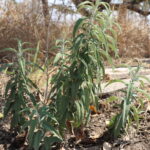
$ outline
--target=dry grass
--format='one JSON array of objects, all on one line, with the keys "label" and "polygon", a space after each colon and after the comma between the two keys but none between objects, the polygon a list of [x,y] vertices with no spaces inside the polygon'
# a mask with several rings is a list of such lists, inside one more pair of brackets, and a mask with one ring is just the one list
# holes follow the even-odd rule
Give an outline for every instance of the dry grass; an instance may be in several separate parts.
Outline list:
[{"label": "dry grass", "polygon": [[121,57],[131,57],[129,58],[137,57],[141,58],[142,57],[150,57],[150,28],[147,22],[142,22],[142,21],[138,23],[134,20],[130,20],[128,19],[127,21],[122,24],[121,23],[122,31],[118,37],[118,41],[119,53]]},{"label": "dry grass", "polygon": [[[16,39],[19,39],[23,41],[23,42],[27,42],[31,43],[29,47],[36,47],[38,42],[40,42],[40,48],[41,52],[38,57],[45,61],[46,37],[46,30],[44,24],[44,17],[42,11],[42,6],[39,5],[38,7],[39,8],[34,10],[32,6],[27,3],[21,3],[17,4],[17,5],[12,2],[8,2],[6,6],[5,7],[1,6],[0,11],[2,13],[0,16],[0,50],[10,47],[15,48],[17,47],[17,43]],[[122,28],[122,32],[118,35],[118,41],[119,53],[121,57],[149,57],[150,55],[150,27],[146,23],[142,23],[142,22],[137,25],[137,21],[136,23],[135,20],[131,21],[131,19],[127,19],[127,21],[123,21],[123,23],[121,23]],[[54,54],[55,50],[54,51],[53,47],[57,39],[65,38],[69,38],[71,35],[72,28],[72,24],[70,23],[60,23],[60,20],[54,21],[51,19],[49,23],[50,23],[50,33],[48,41],[50,53],[49,54],[50,57],[56,55]],[[2,53],[1,51],[0,56],[1,59],[0,62],[4,62],[7,59],[12,60],[16,58],[11,56],[13,55],[9,53]],[[61,19],[62,21],[62,18],[58,18]]]},{"label": "dry grass", "polygon": [[[0,50],[11,47],[16,48],[17,47],[17,43],[16,39],[22,40],[23,42],[27,42],[31,43],[29,47],[36,47],[38,42],[40,42],[40,49],[42,52],[39,57],[43,60],[45,56],[46,42],[46,30],[44,24],[44,17],[42,11],[42,6],[39,6],[38,10],[35,11],[28,3],[20,3],[16,5],[16,4],[12,2],[8,2],[6,6],[4,7],[6,8],[2,7],[0,9],[2,13],[0,16]],[[70,25],[59,23],[55,21],[50,20],[49,27],[50,25],[50,33],[48,41],[49,47],[50,49],[54,46],[56,39],[62,38],[64,35],[69,38],[71,25]],[[12,54],[8,53],[2,53],[1,51],[0,55],[1,61],[5,61],[7,59],[12,60]],[[49,54],[51,55],[50,56],[54,53],[53,52]]]}]

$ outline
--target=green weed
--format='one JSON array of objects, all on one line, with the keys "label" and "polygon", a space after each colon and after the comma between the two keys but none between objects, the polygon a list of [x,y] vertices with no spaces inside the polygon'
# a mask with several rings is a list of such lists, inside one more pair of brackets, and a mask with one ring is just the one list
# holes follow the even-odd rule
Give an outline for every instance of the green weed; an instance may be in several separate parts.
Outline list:
[{"label": "green weed", "polygon": [[10,79],[7,84],[5,92],[5,97],[7,101],[6,102],[4,112],[4,116],[8,116],[9,112],[12,116],[11,121],[11,128],[14,129],[18,129],[18,132],[20,132],[27,129],[28,131],[28,135],[27,137],[29,145],[30,148],[34,148],[36,150],[40,148],[38,147],[42,147],[46,150],[49,149],[50,145],[54,143],[54,142],[58,142],[62,141],[62,139],[58,131],[57,130],[57,126],[59,125],[54,115],[56,110],[51,106],[47,106],[37,99],[35,95],[31,92],[31,89],[35,89],[39,92],[37,85],[34,84],[28,77],[32,70],[35,70],[35,67],[41,68],[39,66],[34,64],[35,63],[27,62],[24,55],[28,51],[34,50],[29,48],[25,49],[24,50],[23,45],[27,43],[23,43],[20,41],[18,41],[18,50],[10,48],[4,50],[6,50],[11,51],[15,53],[17,57],[16,62],[11,65],[13,69],[10,76]]},{"label": "green weed", "polygon": [[[139,124],[141,109],[142,105],[143,105],[140,100],[139,100],[137,96],[137,92],[140,92],[144,94],[149,100],[150,98],[150,97],[148,93],[145,91],[141,89],[143,88],[137,87],[137,84],[141,84],[142,85],[144,84],[144,80],[147,80],[147,82],[150,82],[148,78],[139,75],[140,66],[139,66],[135,69],[130,69],[130,73],[131,79],[129,83],[126,83],[121,80],[116,80],[112,81],[111,80],[109,84],[116,82],[120,82],[124,84],[125,84],[126,88],[127,89],[123,91],[125,95],[121,100],[120,109],[120,113],[116,115],[116,116],[112,118],[110,125],[112,129],[114,137],[116,138],[117,137],[126,129],[127,125],[130,126],[132,121],[136,121],[137,125]],[[141,107],[137,107],[136,104],[137,101],[140,105],[141,103]]]},{"label": "green weed", "polygon": [[[73,31],[72,39],[68,40],[62,40],[58,41],[56,46],[60,51],[54,60],[54,65],[57,66],[58,70],[52,78],[51,81],[51,90],[50,90],[47,99],[47,91],[46,94],[46,99],[52,101],[47,105],[38,99],[31,91],[33,87],[39,92],[37,85],[30,80],[28,74],[35,69],[35,65],[42,70],[37,64],[35,64],[39,50],[38,45],[33,58],[33,62],[27,62],[24,56],[26,52],[32,50],[23,48],[24,43],[19,41],[17,50],[11,48],[6,50],[14,52],[17,57],[16,63],[12,64],[14,70],[11,75],[7,85],[5,93],[6,103],[4,113],[6,117],[9,112],[12,116],[12,128],[19,127],[19,131],[27,129],[28,131],[27,138],[30,148],[37,150],[41,148],[45,150],[49,150],[54,142],[62,142],[64,135],[64,131],[68,129],[67,123],[71,123],[71,128],[84,126],[88,122],[90,115],[90,105],[97,107],[99,98],[96,93],[101,90],[101,81],[103,78],[105,73],[104,60],[106,59],[112,64],[112,59],[109,53],[112,51],[117,55],[116,40],[115,42],[116,34],[112,28],[116,25],[113,19],[108,4],[97,0],[94,5],[92,2],[84,2],[79,5],[79,9],[88,9],[91,15],[88,17],[83,17],[78,20],[75,25]],[[99,6],[106,7],[106,11],[102,12],[99,11]]]},{"label": "green weed", "polygon": [[[60,51],[54,60],[55,64],[59,67],[57,73],[53,76],[52,81],[52,88],[50,92],[50,98],[52,99],[57,111],[56,117],[60,125],[60,130],[65,129],[66,127],[66,122],[70,121],[73,127],[80,127],[85,125],[89,118],[90,110],[89,108],[91,104],[97,107],[98,103],[98,96],[96,95],[96,91],[100,91],[101,87],[101,81],[105,73],[105,68],[103,62],[106,58],[112,64],[112,59],[108,52],[112,51],[117,55],[116,42],[115,40],[116,34],[113,29],[113,27],[115,24],[112,18],[110,9],[107,3],[103,3],[99,1],[96,1],[95,4],[87,1],[79,5],[79,10],[83,8],[88,9],[91,15],[88,17],[83,17],[78,20],[77,21],[74,27],[73,34],[73,39],[68,41],[63,41],[59,42]],[[105,12],[99,12],[99,5],[107,8]]]}]

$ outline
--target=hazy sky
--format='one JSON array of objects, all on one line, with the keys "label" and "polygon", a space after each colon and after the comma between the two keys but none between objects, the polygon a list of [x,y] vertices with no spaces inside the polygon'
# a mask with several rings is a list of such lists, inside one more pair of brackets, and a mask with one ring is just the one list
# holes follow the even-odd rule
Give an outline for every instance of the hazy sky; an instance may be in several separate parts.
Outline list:
[{"label": "hazy sky", "polygon": [[22,2],[24,0],[16,0],[16,2]]}]

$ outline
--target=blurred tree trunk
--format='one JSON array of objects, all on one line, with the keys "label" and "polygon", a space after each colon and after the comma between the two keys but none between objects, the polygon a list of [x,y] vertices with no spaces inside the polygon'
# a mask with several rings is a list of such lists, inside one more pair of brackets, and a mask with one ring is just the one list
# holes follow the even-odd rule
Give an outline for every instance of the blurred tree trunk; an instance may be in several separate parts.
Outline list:
[{"label": "blurred tree trunk", "polygon": [[[121,24],[125,24],[127,19],[127,15],[128,11],[126,5],[121,5],[120,4],[118,11],[118,22]],[[123,0],[123,4],[125,3],[125,0]]]},{"label": "blurred tree trunk", "polygon": [[43,13],[45,20],[45,25],[48,29],[49,24],[50,16],[48,2],[48,0],[42,0],[43,9]]},{"label": "blurred tree trunk", "polygon": [[37,17],[36,19],[39,9],[40,9],[40,0],[32,0],[32,20],[33,22],[36,21]]}]

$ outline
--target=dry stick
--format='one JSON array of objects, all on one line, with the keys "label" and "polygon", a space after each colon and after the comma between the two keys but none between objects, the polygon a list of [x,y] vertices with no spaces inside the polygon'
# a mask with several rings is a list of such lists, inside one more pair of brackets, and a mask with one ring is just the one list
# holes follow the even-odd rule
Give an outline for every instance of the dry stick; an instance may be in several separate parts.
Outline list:
[{"label": "dry stick", "polygon": [[[49,86],[48,82],[49,78],[48,69],[49,69],[48,64],[49,45],[50,28],[50,24],[49,22],[52,16],[53,10],[53,8],[50,15],[49,14],[48,1],[46,0],[42,0],[43,6],[43,12],[45,19],[45,24],[46,38],[46,55],[45,53],[46,57],[45,61],[46,69],[46,84],[44,96],[45,101],[49,100],[48,99],[48,86]],[[56,2],[56,0],[54,0],[54,5]]]}]

